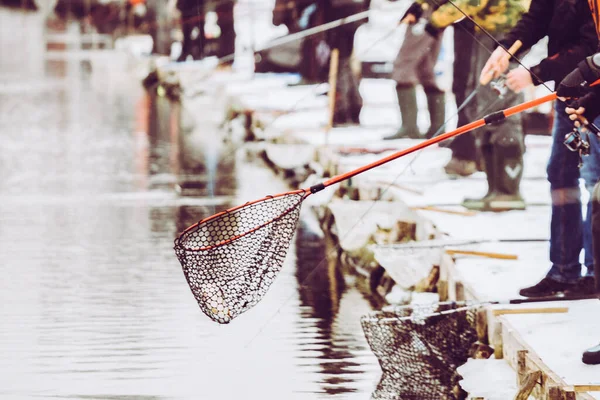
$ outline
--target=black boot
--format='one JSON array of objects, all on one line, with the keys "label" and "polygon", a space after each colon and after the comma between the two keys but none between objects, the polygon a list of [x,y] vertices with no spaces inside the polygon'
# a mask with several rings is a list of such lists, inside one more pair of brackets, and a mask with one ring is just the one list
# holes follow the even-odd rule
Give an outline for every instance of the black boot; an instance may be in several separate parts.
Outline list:
[{"label": "black boot", "polygon": [[432,138],[442,127],[445,123],[445,93],[437,88],[429,88],[425,90],[430,118],[430,126],[425,136],[428,139]]},{"label": "black boot", "polygon": [[484,211],[492,211],[494,212],[516,210],[524,210],[526,206],[525,202],[520,193],[520,184],[523,173],[523,147],[518,143],[507,146],[502,143],[494,144],[494,156],[495,192],[491,195],[487,197]]},{"label": "black boot", "polygon": [[[465,198],[462,204],[464,207],[471,210],[480,211],[484,210],[487,206],[487,200],[491,197],[496,195],[496,183],[497,175],[495,171],[496,167],[494,150],[494,146],[490,144],[481,145],[481,152],[485,168],[488,187],[488,193],[482,198]],[[475,172],[476,167],[473,165],[473,172]]]},{"label": "black boot", "polygon": [[576,285],[572,284],[562,283],[554,280],[548,277],[546,277],[536,284],[532,286],[521,289],[519,292],[520,295],[526,297],[540,297],[551,296],[564,293],[566,291],[573,288]]},{"label": "black boot", "polygon": [[418,112],[416,90],[415,86],[407,86],[397,85],[396,90],[401,115],[402,123],[400,130],[395,134],[391,136],[384,137],[384,140],[389,140],[405,138],[421,138],[421,137],[417,124],[417,118]]},{"label": "black boot", "polygon": [[595,365],[600,364],[600,345],[593,347],[584,352],[582,358],[583,363],[591,365]]}]

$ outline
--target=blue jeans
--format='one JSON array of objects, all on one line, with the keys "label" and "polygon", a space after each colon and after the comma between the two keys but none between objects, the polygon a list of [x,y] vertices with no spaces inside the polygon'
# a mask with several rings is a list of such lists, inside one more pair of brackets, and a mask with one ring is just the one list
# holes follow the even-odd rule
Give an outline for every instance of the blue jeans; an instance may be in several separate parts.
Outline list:
[{"label": "blue jeans", "polygon": [[[552,206],[550,242],[550,259],[552,266],[547,276],[562,283],[573,283],[580,279],[582,270],[579,257],[583,247],[585,251],[585,264],[588,268],[587,276],[593,276],[594,264],[592,247],[591,212],[591,200],[588,204],[585,221],[583,218],[581,196],[579,185],[579,178],[584,178],[586,189],[591,193],[596,182],[600,181],[600,142],[595,135],[588,135],[592,152],[583,158],[584,166],[578,169],[579,158],[578,153],[569,151],[563,143],[566,134],[572,130],[574,124],[568,119],[563,102],[555,101],[555,116],[552,134],[553,138],[551,154],[547,169],[547,173],[551,188]],[[593,121],[600,127],[600,117]]]}]

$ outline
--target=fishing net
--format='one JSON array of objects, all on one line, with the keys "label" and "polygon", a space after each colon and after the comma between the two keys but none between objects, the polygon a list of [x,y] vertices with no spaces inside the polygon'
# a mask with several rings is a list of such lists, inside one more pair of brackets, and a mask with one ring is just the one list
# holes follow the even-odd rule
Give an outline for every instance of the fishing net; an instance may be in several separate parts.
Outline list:
[{"label": "fishing net", "polygon": [[467,361],[470,347],[478,340],[475,326],[477,306],[453,303],[439,303],[439,304],[397,307],[389,311],[381,311],[362,316],[361,322],[366,338],[373,352],[377,357],[383,372],[382,377],[371,399],[392,400],[454,400],[462,398],[459,382],[461,378],[456,369]]},{"label": "fishing net", "polygon": [[185,277],[202,311],[213,320],[224,325],[256,304],[263,298],[282,266],[295,231],[305,191],[299,191],[259,200],[215,215],[187,229],[175,241],[175,252],[182,266]]}]

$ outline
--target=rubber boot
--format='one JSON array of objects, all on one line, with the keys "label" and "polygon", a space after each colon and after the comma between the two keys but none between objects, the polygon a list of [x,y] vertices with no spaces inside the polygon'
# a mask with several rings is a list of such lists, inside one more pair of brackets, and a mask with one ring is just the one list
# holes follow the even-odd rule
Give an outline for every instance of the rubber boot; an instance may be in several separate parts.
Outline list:
[{"label": "rubber boot", "polygon": [[437,132],[444,133],[440,130],[445,123],[445,93],[436,88],[437,89],[427,89],[425,90],[430,118],[430,126],[425,136],[428,139],[432,138]]},{"label": "rubber boot", "polygon": [[418,112],[416,90],[415,86],[405,86],[397,85],[396,90],[402,121],[402,125],[396,134],[390,136],[384,137],[384,140],[390,140],[404,138],[421,138],[421,137],[417,124],[417,118]]},{"label": "rubber boot", "polygon": [[497,175],[495,171],[496,166],[495,159],[494,146],[491,144],[486,144],[481,146],[481,152],[486,174],[486,177],[488,185],[488,190],[485,196],[481,198],[465,198],[461,205],[469,210],[482,211],[487,207],[487,199],[496,195],[496,181]]},{"label": "rubber boot", "polygon": [[486,199],[486,205],[483,211],[491,211],[496,212],[500,211],[523,210],[527,207],[520,193],[519,189],[523,173],[523,147],[519,145],[503,146],[497,143],[494,147],[494,172],[496,176],[495,181],[495,192]]},{"label": "rubber boot", "polygon": [[592,203],[592,228],[593,242],[592,244],[594,256],[594,272],[596,288],[596,292],[600,294],[600,182],[598,182],[595,187],[593,191],[591,199]]}]

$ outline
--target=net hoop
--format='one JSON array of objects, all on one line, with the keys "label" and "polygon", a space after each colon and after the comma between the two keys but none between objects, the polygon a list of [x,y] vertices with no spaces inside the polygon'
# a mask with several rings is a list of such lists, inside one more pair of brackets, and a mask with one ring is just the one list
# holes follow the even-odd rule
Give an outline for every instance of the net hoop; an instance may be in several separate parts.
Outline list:
[{"label": "net hoop", "polygon": [[[175,247],[188,252],[198,252],[207,251],[228,244],[252,233],[274,222],[293,211],[305,200],[307,196],[311,194],[310,191],[303,190],[288,192],[276,195],[272,195],[228,209],[208,217],[189,227],[180,234],[174,241]],[[247,207],[286,196],[297,194],[306,194],[299,198],[298,202],[292,205],[286,210],[275,217],[255,227],[244,232],[210,246],[200,247],[186,247],[183,243],[186,236],[201,229],[205,225],[223,216],[228,215]]]},{"label": "net hoop", "polygon": [[303,190],[270,196],[222,212],[203,220],[187,229],[175,241],[175,252],[181,264],[185,278],[200,308],[208,317],[221,324],[225,324],[252,307],[262,299],[282,268],[289,248],[295,233],[303,200],[310,194]]}]

